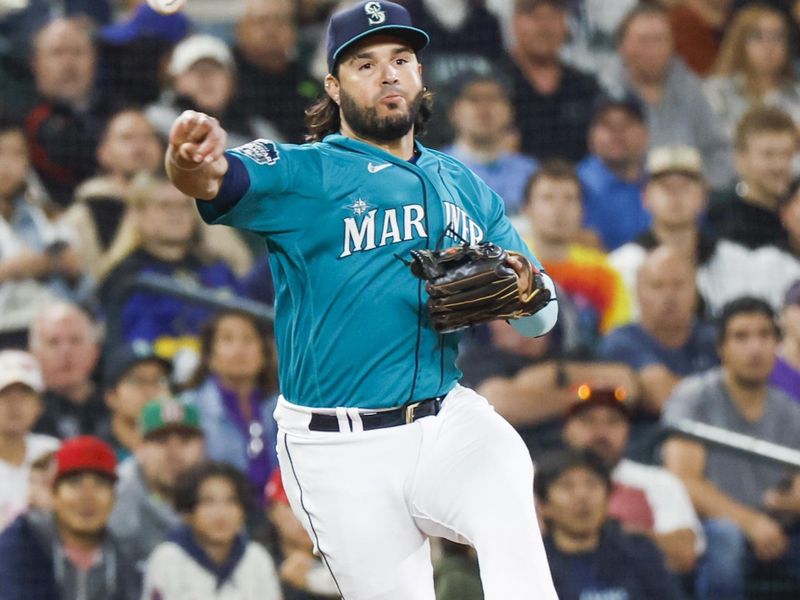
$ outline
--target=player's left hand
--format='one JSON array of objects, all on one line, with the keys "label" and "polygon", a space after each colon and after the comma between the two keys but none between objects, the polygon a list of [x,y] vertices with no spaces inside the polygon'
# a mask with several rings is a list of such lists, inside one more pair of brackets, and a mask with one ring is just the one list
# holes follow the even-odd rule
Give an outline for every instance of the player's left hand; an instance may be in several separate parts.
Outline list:
[{"label": "player's left hand", "polygon": [[428,305],[431,322],[437,331],[447,333],[487,321],[513,319],[534,314],[546,306],[550,300],[550,293],[541,276],[525,256],[487,242],[471,245],[466,243],[441,250],[412,250],[413,260],[410,265],[412,274],[426,281],[426,290],[429,296]]}]

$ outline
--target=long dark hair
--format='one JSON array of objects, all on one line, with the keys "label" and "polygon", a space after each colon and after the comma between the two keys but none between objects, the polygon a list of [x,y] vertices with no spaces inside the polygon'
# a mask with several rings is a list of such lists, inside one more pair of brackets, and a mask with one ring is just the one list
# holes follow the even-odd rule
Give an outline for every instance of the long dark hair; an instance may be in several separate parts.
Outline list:
[{"label": "long dark hair", "polygon": [[[306,142],[318,142],[328,135],[339,132],[341,125],[339,106],[330,98],[327,93],[323,93],[305,112],[305,122],[308,132],[305,136]],[[419,110],[414,125],[415,136],[419,136],[424,132],[426,124],[432,115],[433,109],[433,95],[426,87],[422,92]]]},{"label": "long dark hair", "polygon": [[263,365],[257,376],[257,388],[264,396],[276,392],[278,388],[277,369],[277,354],[271,325],[260,320],[250,313],[237,309],[226,309],[217,313],[214,317],[203,329],[201,335],[201,350],[200,363],[187,384],[185,389],[194,389],[200,387],[212,373],[209,364],[216,336],[222,320],[228,317],[235,317],[243,319],[252,325],[262,343]]}]

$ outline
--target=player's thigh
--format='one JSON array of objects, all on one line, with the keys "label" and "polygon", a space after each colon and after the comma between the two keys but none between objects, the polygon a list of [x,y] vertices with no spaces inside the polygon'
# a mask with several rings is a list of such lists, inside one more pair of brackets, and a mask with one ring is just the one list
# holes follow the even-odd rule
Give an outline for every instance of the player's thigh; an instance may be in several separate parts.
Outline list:
[{"label": "player's thigh", "polygon": [[278,445],[282,476],[291,506],[334,576],[345,600],[434,600],[429,544],[414,522],[407,501],[407,489],[418,453],[420,432],[404,427],[371,432],[298,436],[280,433]]},{"label": "player's thigh", "polygon": [[532,461],[525,445],[517,433],[483,398],[467,388],[457,388],[457,393],[447,398],[435,436],[424,445],[417,474],[413,496],[413,508],[416,516],[452,529],[456,535],[449,535],[425,524],[422,528],[431,535],[441,535],[461,541],[475,541],[472,537],[482,530],[513,530],[522,518],[528,522],[535,514],[532,485],[533,479]]}]

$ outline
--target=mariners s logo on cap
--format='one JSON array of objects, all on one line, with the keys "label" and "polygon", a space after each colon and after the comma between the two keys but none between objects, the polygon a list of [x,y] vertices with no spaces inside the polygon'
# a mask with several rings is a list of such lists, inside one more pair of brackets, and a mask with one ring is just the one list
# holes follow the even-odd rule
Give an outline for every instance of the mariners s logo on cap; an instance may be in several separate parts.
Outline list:
[{"label": "mariners s logo on cap", "polygon": [[366,14],[367,14],[370,25],[378,25],[384,23],[386,20],[386,13],[382,9],[380,2],[367,2],[364,8]]}]

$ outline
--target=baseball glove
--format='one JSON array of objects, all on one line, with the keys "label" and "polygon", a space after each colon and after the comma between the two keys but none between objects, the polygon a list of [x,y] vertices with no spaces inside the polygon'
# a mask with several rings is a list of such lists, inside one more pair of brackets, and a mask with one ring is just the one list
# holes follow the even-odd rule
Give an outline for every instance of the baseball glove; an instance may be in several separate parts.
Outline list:
[{"label": "baseball glove", "polygon": [[[412,250],[411,272],[417,277],[426,281],[426,288],[429,295],[428,308],[435,330],[444,333],[452,332],[478,323],[499,319],[513,319],[534,314],[550,302],[550,291],[545,287],[541,275],[525,256],[515,252],[509,252],[492,243],[484,242],[477,245],[464,244],[441,250]],[[507,260],[510,255],[517,257],[530,267],[532,273],[528,290],[522,295],[518,287],[518,276]]]}]

